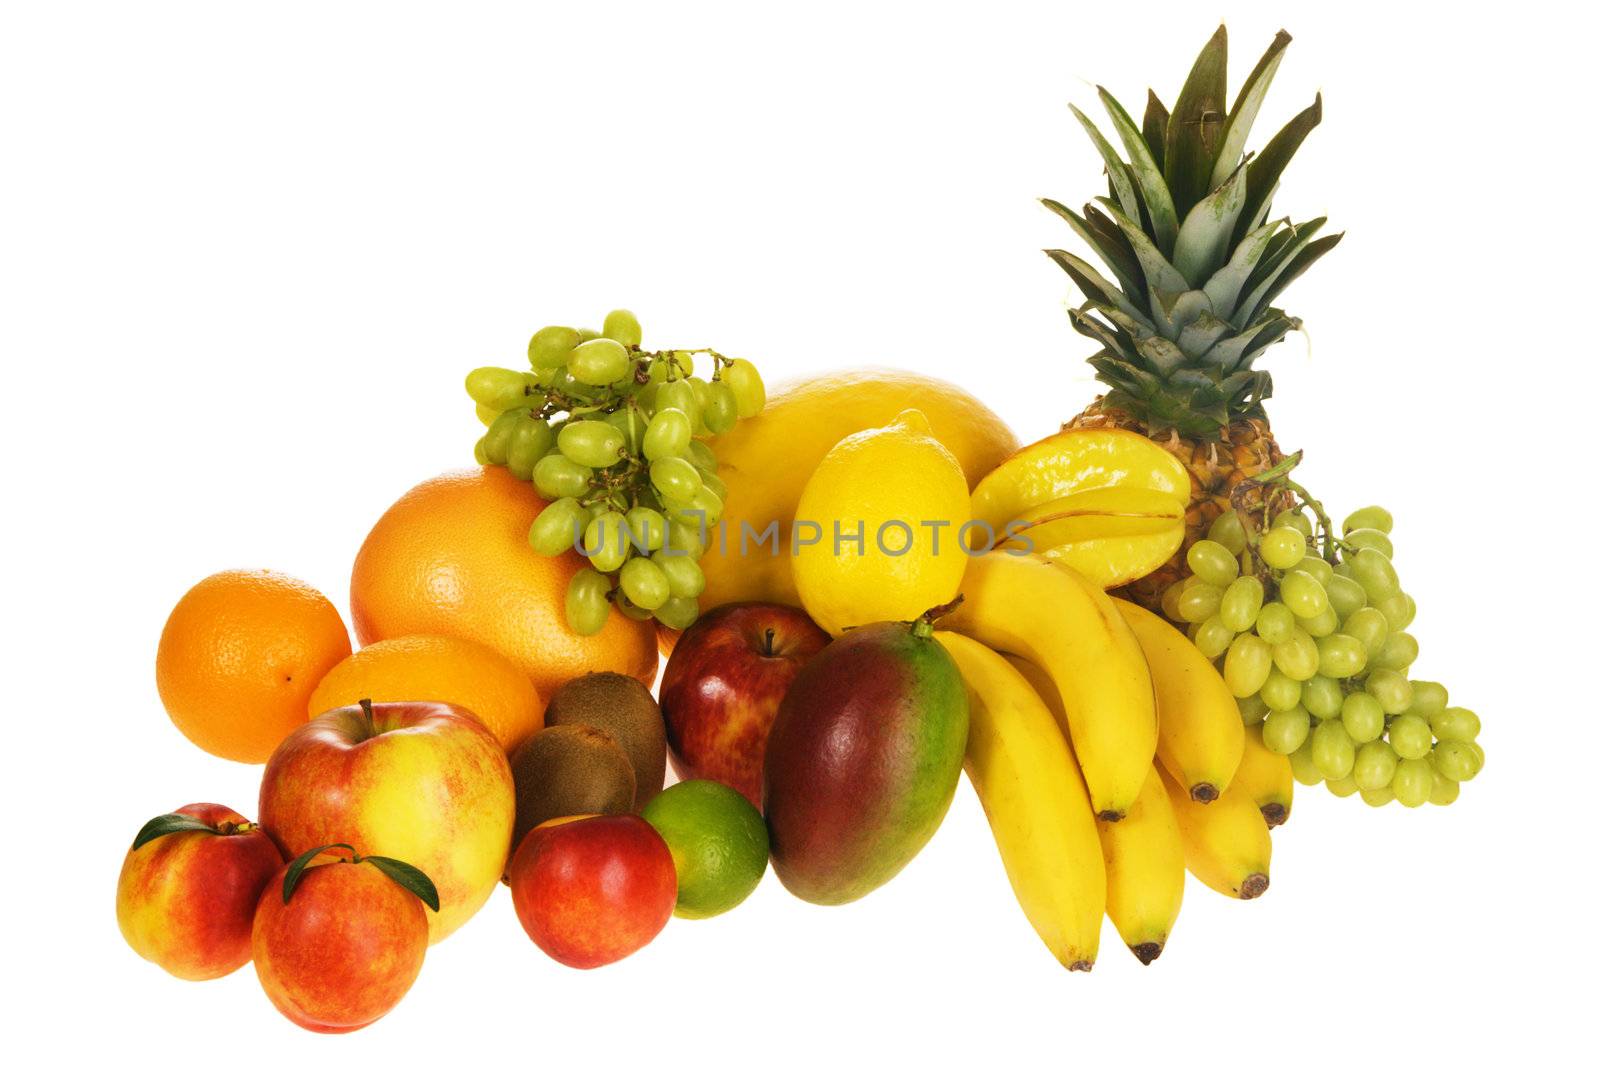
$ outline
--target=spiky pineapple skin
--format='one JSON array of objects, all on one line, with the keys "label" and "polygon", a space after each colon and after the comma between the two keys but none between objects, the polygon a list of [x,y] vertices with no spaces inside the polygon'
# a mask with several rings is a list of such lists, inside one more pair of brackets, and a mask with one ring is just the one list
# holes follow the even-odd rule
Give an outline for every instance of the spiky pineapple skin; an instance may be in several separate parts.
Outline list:
[{"label": "spiky pineapple skin", "polygon": [[1186,556],[1189,546],[1204,537],[1217,516],[1231,507],[1230,499],[1238,484],[1273,467],[1284,457],[1264,416],[1238,419],[1222,430],[1218,441],[1199,441],[1182,438],[1175,429],[1155,430],[1131,414],[1102,404],[1105,397],[1099,397],[1069,422],[1067,428],[1121,429],[1139,433],[1160,445],[1184,464],[1191,480],[1191,500],[1186,512],[1185,536],[1180,550],[1159,570],[1115,592],[1159,614],[1162,596],[1170,585],[1189,576]]}]

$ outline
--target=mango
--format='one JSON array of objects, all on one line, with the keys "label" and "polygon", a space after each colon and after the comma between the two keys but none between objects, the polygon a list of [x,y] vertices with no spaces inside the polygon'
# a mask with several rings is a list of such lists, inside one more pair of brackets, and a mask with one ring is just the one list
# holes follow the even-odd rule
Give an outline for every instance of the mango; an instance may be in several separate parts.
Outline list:
[{"label": "mango", "polygon": [[817,904],[841,904],[856,900],[889,881],[915,857],[937,830],[952,801],[961,770],[969,722],[966,690],[952,657],[932,638],[931,612],[914,622],[880,622],[852,629],[818,652],[794,679],[777,712],[767,741],[763,795],[774,869],[783,885],[799,898]]}]

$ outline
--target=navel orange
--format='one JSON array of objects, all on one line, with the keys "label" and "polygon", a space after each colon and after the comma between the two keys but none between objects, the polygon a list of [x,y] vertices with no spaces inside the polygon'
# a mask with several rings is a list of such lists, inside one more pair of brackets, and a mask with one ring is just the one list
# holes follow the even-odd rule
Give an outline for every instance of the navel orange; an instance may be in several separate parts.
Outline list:
[{"label": "navel orange", "polygon": [[565,681],[594,671],[613,671],[635,676],[648,685],[653,681],[659,658],[653,628],[613,610],[603,629],[589,638],[575,634],[565,622],[564,597],[571,575],[589,564],[572,550],[552,559],[538,555],[527,544],[528,527],[546,504],[532,487],[498,466],[442,474],[411,489],[380,518],[356,556],[351,583],[351,613],[357,637],[363,644],[416,633],[463,637],[490,647],[520,665],[541,693],[552,693]]}]

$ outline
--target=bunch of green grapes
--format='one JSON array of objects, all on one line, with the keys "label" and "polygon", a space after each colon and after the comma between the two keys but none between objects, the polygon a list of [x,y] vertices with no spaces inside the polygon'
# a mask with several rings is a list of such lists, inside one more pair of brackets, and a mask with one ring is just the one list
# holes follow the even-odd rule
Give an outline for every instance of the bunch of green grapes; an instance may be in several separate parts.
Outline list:
[{"label": "bunch of green grapes", "polygon": [[1218,665],[1247,723],[1261,723],[1264,744],[1290,759],[1296,779],[1307,786],[1323,781],[1339,797],[1358,792],[1373,807],[1395,800],[1408,807],[1451,803],[1484,764],[1476,713],[1451,704],[1444,684],[1409,678],[1419,643],[1407,630],[1417,610],[1393,567],[1392,516],[1380,506],[1363,507],[1347,516],[1337,536],[1320,505],[1293,486],[1317,517],[1317,528],[1286,490],[1276,495],[1288,505],[1273,514],[1270,491],[1264,504],[1224,512],[1186,555],[1193,575],[1168,589],[1162,608],[1169,617],[1189,625],[1190,640]]},{"label": "bunch of green grapes", "polygon": [[[550,501],[529,528],[531,550],[550,557],[576,548],[591,564],[574,575],[566,591],[565,616],[573,631],[589,636],[603,628],[612,607],[639,620],[652,618],[682,630],[695,620],[705,580],[697,561],[723,511],[726,487],[717,474],[717,460],[705,441],[762,410],[766,397],[761,375],[749,360],[725,358],[711,349],[642,351],[640,325],[631,311],[610,311],[600,331],[548,325],[534,333],[528,345],[529,371],[483,366],[467,374],[466,389],[487,429],[474,448],[479,463],[504,466]],[[709,358],[710,380],[694,377],[695,356]]]}]

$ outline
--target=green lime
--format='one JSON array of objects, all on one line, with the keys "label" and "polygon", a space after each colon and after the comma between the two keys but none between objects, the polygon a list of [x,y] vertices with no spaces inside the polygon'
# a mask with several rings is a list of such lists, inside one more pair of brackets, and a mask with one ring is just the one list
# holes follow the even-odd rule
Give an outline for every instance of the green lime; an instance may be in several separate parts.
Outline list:
[{"label": "green lime", "polygon": [[666,841],[674,861],[678,879],[678,896],[674,915],[685,918],[707,918],[732,909],[752,893],[764,874],[768,860],[769,837],[761,813],[737,790],[709,779],[679,782],[654,797],[640,813]]}]

